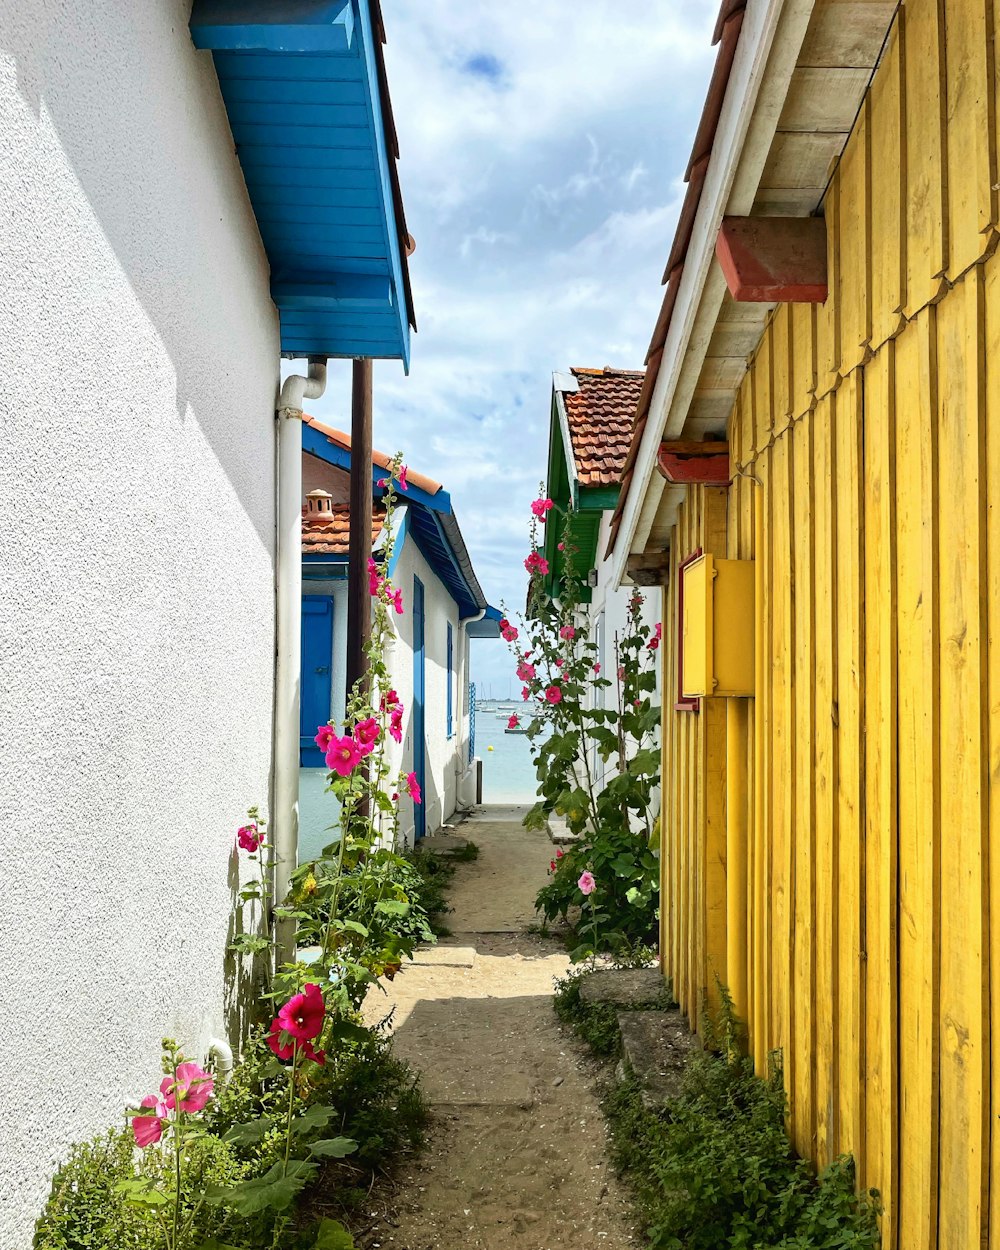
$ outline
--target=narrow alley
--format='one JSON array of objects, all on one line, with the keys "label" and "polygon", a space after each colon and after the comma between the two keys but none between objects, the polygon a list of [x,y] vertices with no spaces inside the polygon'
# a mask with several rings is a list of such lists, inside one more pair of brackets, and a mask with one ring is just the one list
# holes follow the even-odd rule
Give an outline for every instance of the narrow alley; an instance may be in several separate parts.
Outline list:
[{"label": "narrow alley", "polygon": [[554,978],[564,975],[570,965],[561,943],[529,932],[535,896],[554,849],[546,836],[521,828],[522,808],[485,807],[455,830],[481,848],[477,861],[459,864],[451,894],[450,936],[425,950],[388,987],[388,998],[376,989],[366,1007],[372,1021],[392,1009],[396,1053],[418,1071],[435,1115],[428,1149],[407,1169],[398,1198],[397,1227],[386,1227],[377,1244],[397,1250],[559,1250],[584,1247],[621,1248],[632,1244],[625,1196],[606,1160],[607,1137],[594,1086],[597,1068],[583,1046],[557,1021],[551,1003]]}]

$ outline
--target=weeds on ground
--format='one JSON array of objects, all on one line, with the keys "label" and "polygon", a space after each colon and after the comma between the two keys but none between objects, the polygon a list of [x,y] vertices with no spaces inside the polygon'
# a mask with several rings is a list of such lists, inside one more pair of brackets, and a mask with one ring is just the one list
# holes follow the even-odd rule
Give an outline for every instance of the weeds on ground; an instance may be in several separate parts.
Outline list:
[{"label": "weeds on ground", "polygon": [[705,1037],[706,1049],[691,1056],[681,1094],[656,1111],[643,1105],[639,1084],[631,1076],[608,1093],[603,1107],[611,1127],[614,1163],[635,1191],[648,1224],[649,1246],[662,1250],[878,1250],[878,1192],[856,1195],[853,1159],[841,1156],[817,1178],[810,1165],[795,1154],[785,1131],[786,1102],[778,1054],[772,1055],[768,1079],[755,1076],[752,1061],[742,1054],[731,1006],[726,999],[717,1027]]}]

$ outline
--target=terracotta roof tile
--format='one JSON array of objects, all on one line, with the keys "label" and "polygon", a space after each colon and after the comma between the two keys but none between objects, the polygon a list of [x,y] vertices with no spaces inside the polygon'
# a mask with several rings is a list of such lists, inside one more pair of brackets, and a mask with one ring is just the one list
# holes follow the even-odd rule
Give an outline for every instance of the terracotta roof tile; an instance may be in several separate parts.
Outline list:
[{"label": "terracotta roof tile", "polygon": [[582,487],[618,486],[631,440],[636,409],[644,378],[644,370],[605,369],[572,368],[571,372],[578,381],[579,391],[563,393],[564,402],[579,482]]},{"label": "terracotta roof tile", "polygon": [[[327,426],[307,414],[303,414],[303,421],[324,435],[333,443],[350,452],[351,448],[351,437],[346,432]],[[408,468],[407,481],[431,496],[442,490],[441,484],[418,471]],[[372,457],[373,463],[380,468],[386,468],[390,462],[390,457],[384,453],[373,449]]]},{"label": "terracotta roof tile", "polygon": [[[308,497],[302,513],[302,554],[328,554],[345,556],[349,554],[350,510],[347,504],[333,503],[324,491],[312,491]],[[385,509],[376,504],[373,515],[372,542],[373,548],[382,532],[385,516]]]}]

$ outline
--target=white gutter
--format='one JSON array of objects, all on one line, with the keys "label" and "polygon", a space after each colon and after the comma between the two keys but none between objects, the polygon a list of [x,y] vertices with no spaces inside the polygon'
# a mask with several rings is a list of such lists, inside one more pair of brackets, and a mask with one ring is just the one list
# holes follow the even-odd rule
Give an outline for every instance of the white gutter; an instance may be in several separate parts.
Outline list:
[{"label": "white gutter", "polygon": [[[659,370],[614,553],[611,583],[620,588],[625,577],[627,558],[648,534],[652,519],[649,510],[639,523],[653,478],[660,441],[665,436],[676,436],[687,414],[675,405],[682,372],[700,371],[711,334],[694,335],[697,320],[713,327],[724,293],[724,283],[708,283],[715,256],[715,245],[723,216],[750,214],[815,0],[750,0],[746,9],[689,246],[685,258],[681,284],[665,342]],[[706,284],[716,307],[706,307]]]},{"label": "white gutter", "polygon": [[[318,399],[325,391],[327,370],[326,357],[309,357],[308,376],[292,375],[283,384],[277,409],[278,450],[276,613],[277,617],[273,765],[273,795],[271,825],[275,862],[274,900],[278,904],[285,898],[297,862],[298,824],[300,647],[302,583],[301,522],[302,496],[302,405],[306,399]],[[284,920],[275,924],[277,965],[295,958],[295,922]]]}]

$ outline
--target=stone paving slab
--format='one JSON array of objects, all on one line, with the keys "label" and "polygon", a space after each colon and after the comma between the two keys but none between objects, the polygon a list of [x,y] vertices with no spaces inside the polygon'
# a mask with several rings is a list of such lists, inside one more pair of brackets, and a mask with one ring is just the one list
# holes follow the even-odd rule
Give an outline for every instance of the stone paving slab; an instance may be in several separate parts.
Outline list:
[{"label": "stone paving slab", "polygon": [[651,1108],[660,1106],[680,1093],[684,1070],[691,1054],[699,1045],[678,1008],[667,1011],[619,1011],[618,1022],[622,1039],[623,1063],[630,1069],[641,1085],[644,1105]]},{"label": "stone paving slab", "polygon": [[580,996],[583,1001],[591,1003],[607,1003],[625,1008],[639,1008],[650,1006],[662,1005],[667,986],[660,969],[655,967],[631,969],[600,969],[583,978],[580,987]]},{"label": "stone paving slab", "polygon": [[424,853],[447,856],[464,851],[469,843],[468,839],[457,834],[439,833],[420,839],[417,849]]}]

